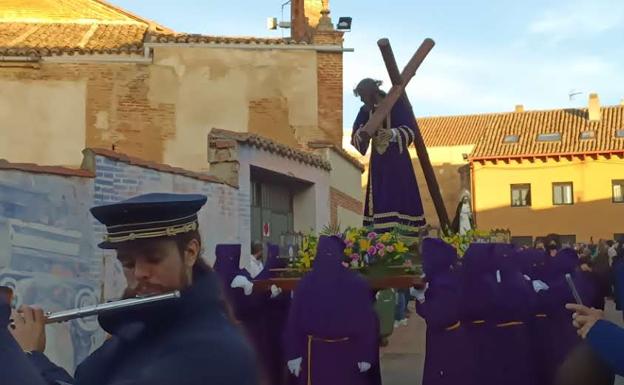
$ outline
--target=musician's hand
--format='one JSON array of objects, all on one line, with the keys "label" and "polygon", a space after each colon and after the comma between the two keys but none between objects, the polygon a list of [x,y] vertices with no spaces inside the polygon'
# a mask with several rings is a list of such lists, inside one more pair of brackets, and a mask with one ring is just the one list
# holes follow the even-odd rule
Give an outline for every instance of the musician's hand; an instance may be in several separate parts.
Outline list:
[{"label": "musician's hand", "polygon": [[45,326],[45,316],[43,310],[23,305],[18,310],[12,312],[9,330],[24,352],[30,352],[35,351],[42,352],[45,350],[46,343]]},{"label": "musician's hand", "polygon": [[573,325],[578,329],[577,332],[582,338],[586,338],[586,337],[590,330],[598,320],[603,319],[604,315],[603,311],[596,309],[577,304],[566,304],[566,309],[574,311],[573,317]]}]

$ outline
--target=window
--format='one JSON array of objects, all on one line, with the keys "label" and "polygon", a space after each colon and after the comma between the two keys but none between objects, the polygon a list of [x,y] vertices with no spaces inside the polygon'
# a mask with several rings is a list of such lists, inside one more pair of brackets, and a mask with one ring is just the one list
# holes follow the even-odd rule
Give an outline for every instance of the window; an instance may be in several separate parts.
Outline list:
[{"label": "window", "polygon": [[595,131],[582,131],[580,134],[580,138],[581,140],[594,139],[595,137]]},{"label": "window", "polygon": [[513,184],[509,187],[511,187],[511,207],[522,207],[531,206],[531,188],[530,184]]},{"label": "window", "polygon": [[506,143],[517,143],[519,140],[519,135],[506,135],[504,138],[503,142]]},{"label": "window", "polygon": [[533,245],[533,237],[531,236],[512,236],[511,239],[511,244],[512,244],[517,247],[524,246],[528,247],[532,247]]},{"label": "window", "polygon": [[624,180],[613,180],[612,183],[612,201],[615,203],[624,203]]},{"label": "window", "polygon": [[559,133],[542,133],[537,136],[537,141],[540,142],[548,142],[561,141],[561,134]]},{"label": "window", "polygon": [[615,137],[618,138],[624,138],[624,129],[618,129],[620,130],[616,130]]},{"label": "window", "polygon": [[573,205],[573,184],[570,182],[566,182],[564,183],[553,183],[553,205]]}]

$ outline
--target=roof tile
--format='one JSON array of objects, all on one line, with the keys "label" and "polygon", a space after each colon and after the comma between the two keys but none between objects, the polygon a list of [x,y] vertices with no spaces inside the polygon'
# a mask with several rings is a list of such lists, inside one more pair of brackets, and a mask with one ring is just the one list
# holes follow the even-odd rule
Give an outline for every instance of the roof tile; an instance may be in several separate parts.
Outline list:
[{"label": "roof tile", "polygon": [[331,164],[320,156],[309,152],[287,146],[276,142],[270,139],[255,134],[234,132],[226,130],[213,128],[209,135],[209,140],[210,144],[217,143],[224,139],[230,139],[235,140],[240,143],[244,143],[266,151],[316,167],[329,171],[331,170]]}]

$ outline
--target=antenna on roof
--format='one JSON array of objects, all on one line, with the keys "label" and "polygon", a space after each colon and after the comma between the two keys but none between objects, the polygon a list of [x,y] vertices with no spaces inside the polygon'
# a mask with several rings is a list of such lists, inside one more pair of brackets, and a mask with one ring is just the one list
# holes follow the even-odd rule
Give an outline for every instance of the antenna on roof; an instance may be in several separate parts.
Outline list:
[{"label": "antenna on roof", "polygon": [[575,96],[582,94],[584,93],[582,91],[578,91],[575,89],[573,89],[568,92],[569,101],[571,101],[575,100]]}]

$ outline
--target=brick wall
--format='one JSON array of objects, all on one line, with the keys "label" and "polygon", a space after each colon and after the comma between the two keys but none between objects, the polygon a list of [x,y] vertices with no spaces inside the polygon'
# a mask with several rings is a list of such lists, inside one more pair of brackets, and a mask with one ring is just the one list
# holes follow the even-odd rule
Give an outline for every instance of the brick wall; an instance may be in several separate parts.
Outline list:
[{"label": "brick wall", "polygon": [[[199,215],[204,252],[204,256],[210,262],[214,262],[214,250],[217,243],[241,243],[241,231],[250,226],[240,223],[241,218],[239,214],[240,204],[249,198],[245,197],[239,197],[239,190],[228,185],[208,182],[187,176],[145,168],[96,154],[95,161],[94,205],[98,205],[111,203],[137,195],[150,192],[169,192],[203,194],[209,199]],[[94,219],[93,225],[101,238],[104,234],[104,228]]]},{"label": "brick wall", "polygon": [[[3,68],[0,72],[0,79],[27,82],[48,82],[48,86],[54,87],[53,81],[86,82],[86,107],[85,120],[86,140],[85,147],[95,147],[110,148],[115,144],[116,150],[132,154],[145,159],[161,162],[165,138],[175,134],[175,108],[172,104],[151,102],[148,97],[150,69],[148,65],[123,63],[115,64],[100,64],[92,63],[74,64],[42,63],[39,69],[23,68]],[[76,148],[77,153],[82,149]]]},{"label": "brick wall", "polygon": [[363,210],[363,204],[359,201],[344,193],[332,187],[330,190],[330,221],[332,225],[336,225],[338,221],[338,207],[341,207],[354,213],[362,216]]},{"label": "brick wall", "polygon": [[318,140],[328,140],[338,146],[342,147],[343,107],[343,60],[342,53],[328,52],[317,52],[318,100],[318,120],[319,128],[325,137],[323,138],[312,138]]}]

